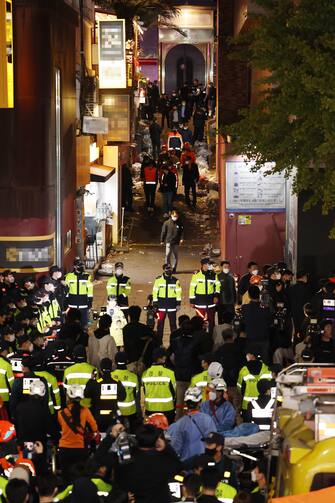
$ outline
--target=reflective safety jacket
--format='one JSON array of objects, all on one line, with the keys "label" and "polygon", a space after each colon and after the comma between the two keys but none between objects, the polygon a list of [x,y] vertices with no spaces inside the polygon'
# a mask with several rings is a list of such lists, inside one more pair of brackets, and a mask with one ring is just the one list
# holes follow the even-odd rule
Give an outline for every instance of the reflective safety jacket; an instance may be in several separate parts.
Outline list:
[{"label": "reflective safety jacket", "polygon": [[56,377],[47,371],[40,370],[42,371],[36,371],[34,372],[37,376],[44,377],[47,382],[48,386],[48,402],[50,413],[53,414],[61,408],[61,401],[60,392],[58,384]]},{"label": "reflective safety jacket", "polygon": [[111,375],[111,373],[107,373],[96,379],[90,379],[87,383],[85,390],[85,397],[91,399],[91,410],[98,423],[100,431],[106,431],[110,423],[109,415],[116,417],[118,408],[117,402],[124,399],[126,395],[125,390],[121,382],[116,381]]},{"label": "reflective safety jacket", "polygon": [[131,292],[131,285],[130,278],[124,275],[118,276],[114,274],[114,275],[109,278],[106,285],[107,291],[107,295],[110,296],[116,297],[118,305],[122,309],[128,309],[128,298]]},{"label": "reflective safety jacket", "polygon": [[49,330],[52,325],[52,320],[50,316],[49,309],[49,305],[47,306],[40,306],[39,305],[37,314],[38,318],[37,326],[36,327],[39,332],[43,334],[46,334]]},{"label": "reflective safety jacket", "polygon": [[137,410],[136,407],[136,395],[139,391],[139,387],[138,376],[134,373],[126,369],[115,369],[111,374],[112,378],[117,381],[121,382],[124,387],[126,392],[126,398],[122,401],[118,401],[118,406],[122,416],[127,416],[135,414]]},{"label": "reflective safety jacket", "polygon": [[173,410],[174,406],[176,387],[176,382],[174,373],[172,370],[168,369],[161,365],[154,364],[145,371],[142,376],[142,380],[145,398],[144,397],[145,409],[149,412],[164,412]]},{"label": "reflective safety jacket", "polygon": [[182,293],[180,282],[176,277],[172,276],[167,276],[163,275],[157,277],[154,283],[153,290],[153,303],[157,306],[159,311],[174,312],[181,303]]},{"label": "reflective safety jacket", "polygon": [[68,287],[68,292],[67,297],[68,303],[68,307],[72,308],[83,309],[91,308],[92,304],[93,296],[93,285],[90,274],[84,273],[80,274],[76,274],[73,272],[69,272],[65,277],[65,281]]},{"label": "reflective safety jacket", "polygon": [[[100,498],[107,497],[110,493],[112,490],[112,485],[107,483],[101,479],[99,478],[90,478],[91,482],[93,482],[97,489],[97,494]],[[63,491],[59,493],[54,497],[53,502],[58,502],[63,500],[67,498],[72,494],[73,488],[73,484],[67,486]]]},{"label": "reflective safety jacket", "polygon": [[240,371],[238,378],[237,386],[241,391],[244,382],[245,387],[243,395],[242,408],[243,410],[247,410],[249,402],[256,399],[259,395],[257,387],[257,383],[262,379],[267,379],[271,380],[272,376],[270,371],[268,367],[265,363],[262,363],[261,369],[258,375],[251,374],[247,366],[244,366]]},{"label": "reflective safety jacket", "polygon": [[4,357],[0,355],[0,397],[4,402],[8,402],[10,393],[14,380],[14,376],[13,374],[11,362]]},{"label": "reflective safety jacket", "polygon": [[85,387],[89,379],[91,379],[94,374],[97,373],[97,369],[93,366],[86,362],[81,363],[76,363],[68,367],[64,372],[64,387],[66,388],[71,385],[76,384]]},{"label": "reflective safety jacket", "polygon": [[189,299],[190,303],[195,305],[196,308],[209,308],[215,306],[214,299],[214,295],[220,293],[220,282],[217,276],[214,272],[210,271],[203,272],[202,270],[192,275],[189,292]]},{"label": "reflective safety jacket", "polygon": [[157,167],[149,165],[149,166],[144,167],[143,172],[143,177],[144,185],[157,185],[158,181],[158,171]]},{"label": "reflective safety jacket", "polygon": [[191,380],[190,386],[192,387],[196,386],[202,390],[202,400],[206,400],[207,399],[206,392],[207,390],[207,386],[211,379],[208,375],[208,370],[204,370],[204,371],[193,376]]},{"label": "reflective safety jacket", "polygon": [[48,311],[48,313],[52,321],[61,316],[61,311],[59,303],[55,295],[53,298],[51,296],[49,305],[47,309]]},{"label": "reflective safety jacket", "polygon": [[234,498],[237,493],[237,490],[232,486],[228,484],[223,481],[220,481],[216,489],[216,493],[215,495],[217,499],[221,502],[228,503],[232,503],[232,502]]},{"label": "reflective safety jacket", "polygon": [[265,431],[269,431],[271,428],[272,417],[274,409],[275,403],[275,399],[270,397],[264,406],[264,398],[262,401],[263,403],[260,403],[260,400],[252,400],[250,403],[251,414],[252,418],[252,422],[258,425],[260,430]]}]

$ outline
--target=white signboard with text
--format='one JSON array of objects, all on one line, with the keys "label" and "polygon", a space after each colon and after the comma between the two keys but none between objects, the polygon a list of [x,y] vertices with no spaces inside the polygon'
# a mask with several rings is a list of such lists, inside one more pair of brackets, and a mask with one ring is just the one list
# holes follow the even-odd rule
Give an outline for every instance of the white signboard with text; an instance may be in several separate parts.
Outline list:
[{"label": "white signboard with text", "polygon": [[251,172],[252,163],[241,162],[237,161],[226,161],[226,211],[246,211],[250,212],[255,211],[285,211],[285,179],[282,173],[265,176],[264,173],[270,169],[273,164],[268,163],[257,172]]},{"label": "white signboard with text", "polygon": [[99,21],[99,42],[98,46],[99,60],[99,89],[121,89],[126,88],[126,67],[125,44],[125,21],[120,19],[116,20]]}]

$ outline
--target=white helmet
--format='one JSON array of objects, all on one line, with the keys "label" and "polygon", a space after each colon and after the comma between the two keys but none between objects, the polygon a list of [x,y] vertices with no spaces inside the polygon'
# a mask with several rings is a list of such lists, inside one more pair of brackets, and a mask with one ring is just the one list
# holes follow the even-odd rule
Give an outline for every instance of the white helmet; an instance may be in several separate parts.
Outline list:
[{"label": "white helmet", "polygon": [[201,401],[202,397],[202,392],[200,388],[196,387],[191,387],[187,389],[185,393],[184,400],[185,402],[190,401],[197,403]]},{"label": "white helmet", "polygon": [[71,399],[80,399],[84,398],[84,390],[83,386],[77,384],[73,384],[73,385],[68,386],[67,391],[67,396]]},{"label": "white helmet", "polygon": [[208,370],[208,376],[212,379],[221,378],[221,377],[223,373],[223,369],[222,365],[218,362],[213,362],[209,365]]},{"label": "white helmet", "polygon": [[44,382],[39,379],[35,379],[30,383],[29,390],[29,394],[33,396],[35,396],[44,397],[46,392],[46,387],[44,383]]},{"label": "white helmet", "polygon": [[216,391],[227,391],[227,385],[224,379],[220,378],[216,378],[211,381],[210,385],[213,386]]}]

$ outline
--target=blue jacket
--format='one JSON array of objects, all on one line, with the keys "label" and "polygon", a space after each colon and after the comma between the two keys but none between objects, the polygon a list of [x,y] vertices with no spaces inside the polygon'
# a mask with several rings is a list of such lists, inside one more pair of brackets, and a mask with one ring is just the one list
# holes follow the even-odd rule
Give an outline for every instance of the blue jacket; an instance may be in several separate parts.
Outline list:
[{"label": "blue jacket", "polygon": [[169,427],[168,432],[171,438],[171,444],[174,449],[182,460],[184,460],[196,455],[204,453],[204,444],[201,439],[207,436],[211,432],[216,432],[217,430],[216,426],[212,418],[207,415],[200,412],[185,415]]},{"label": "blue jacket", "polygon": [[234,427],[236,418],[236,412],[232,404],[228,401],[226,401],[218,407],[212,402],[207,400],[202,403],[200,407],[200,411],[204,413],[209,415],[213,420],[216,425],[217,431],[220,433],[230,430]]}]

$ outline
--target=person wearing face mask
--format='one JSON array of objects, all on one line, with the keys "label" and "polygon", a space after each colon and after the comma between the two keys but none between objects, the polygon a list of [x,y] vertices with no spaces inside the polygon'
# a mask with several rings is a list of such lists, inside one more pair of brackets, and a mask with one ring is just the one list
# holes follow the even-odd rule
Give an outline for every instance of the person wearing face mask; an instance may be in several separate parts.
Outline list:
[{"label": "person wearing face mask", "polygon": [[208,321],[208,329],[210,334],[212,334],[215,321],[215,307],[217,300],[217,295],[220,291],[220,284],[216,274],[213,270],[213,265],[208,257],[201,259],[201,270],[192,275],[189,292],[189,298],[191,306],[194,307],[197,315]]},{"label": "person wearing face mask", "polygon": [[234,427],[236,419],[236,411],[228,398],[227,387],[226,383],[222,378],[218,378],[211,381],[208,385],[209,390],[208,395],[208,400],[201,403],[200,411],[205,413],[211,416],[216,425],[218,433],[222,433],[226,431],[230,430]]},{"label": "person wearing face mask", "polygon": [[172,210],[170,218],[164,222],[162,228],[160,237],[161,245],[165,245],[166,264],[169,264],[172,268],[172,272],[176,273],[177,270],[179,245],[183,243],[184,228],[183,224],[180,219],[177,210]]},{"label": "person wearing face mask", "polygon": [[88,273],[85,273],[85,268],[84,263],[80,258],[76,258],[73,265],[73,272],[68,273],[64,278],[69,290],[67,295],[68,307],[71,308],[79,309],[81,313],[81,324],[83,328],[86,328],[88,324],[88,318],[89,310],[91,309],[93,300],[93,285],[91,277]]},{"label": "person wearing face mask", "polygon": [[124,274],[124,266],[123,262],[115,262],[115,272],[108,280],[106,285],[107,291],[107,296],[111,296],[116,298],[118,305],[123,312],[128,321],[129,296],[131,292],[131,281],[129,277]]},{"label": "person wearing face mask", "polygon": [[254,484],[254,487],[251,492],[251,499],[252,503],[265,503],[267,500],[267,465],[265,461],[261,460],[262,461],[258,461],[255,467],[251,472],[251,479]]},{"label": "person wearing face mask", "polygon": [[248,290],[250,282],[250,279],[252,275],[258,275],[259,273],[259,268],[257,263],[253,261],[250,261],[247,266],[248,270],[240,279],[238,287],[238,301],[241,305],[242,297],[247,290]]},{"label": "person wearing face mask", "polygon": [[186,409],[186,414],[168,428],[168,432],[171,439],[171,445],[177,453],[182,461],[186,461],[193,457],[204,453],[205,447],[203,439],[207,437],[212,432],[216,432],[216,426],[212,418],[207,414],[202,413],[199,408],[202,397],[202,393],[200,389],[196,387],[189,387],[185,394],[184,401]]},{"label": "person wearing face mask", "polygon": [[123,335],[123,329],[127,324],[126,318],[122,310],[118,305],[115,297],[109,296],[106,309],[108,315],[111,317],[112,321],[110,328],[110,336],[112,336],[118,349],[124,346]]},{"label": "person wearing face mask", "polygon": [[180,308],[182,296],[182,291],[180,283],[178,279],[172,275],[172,270],[171,265],[168,263],[163,265],[163,274],[156,278],[153,287],[153,304],[157,309],[158,318],[157,329],[157,336],[159,341],[162,342],[163,338],[165,319],[168,315],[170,327],[170,332],[175,331],[177,327],[176,320],[176,313]]},{"label": "person wearing face mask", "polygon": [[226,318],[226,313],[229,313],[233,318],[235,314],[236,294],[235,280],[231,272],[230,267],[230,262],[227,260],[223,260],[220,265],[222,271],[218,273],[218,279],[220,283],[219,301],[217,305],[218,321],[218,325],[228,322]]},{"label": "person wearing face mask", "polygon": [[184,122],[183,126],[180,130],[180,135],[181,133],[183,141],[185,148],[187,143],[192,144],[193,140],[193,135],[192,131],[189,127],[189,123],[187,121],[185,122]]},{"label": "person wearing face mask", "polygon": [[0,328],[0,338],[1,342],[7,343],[8,347],[8,353],[10,354],[15,352],[16,350],[16,341],[15,332],[13,328],[9,326],[5,326]]}]

